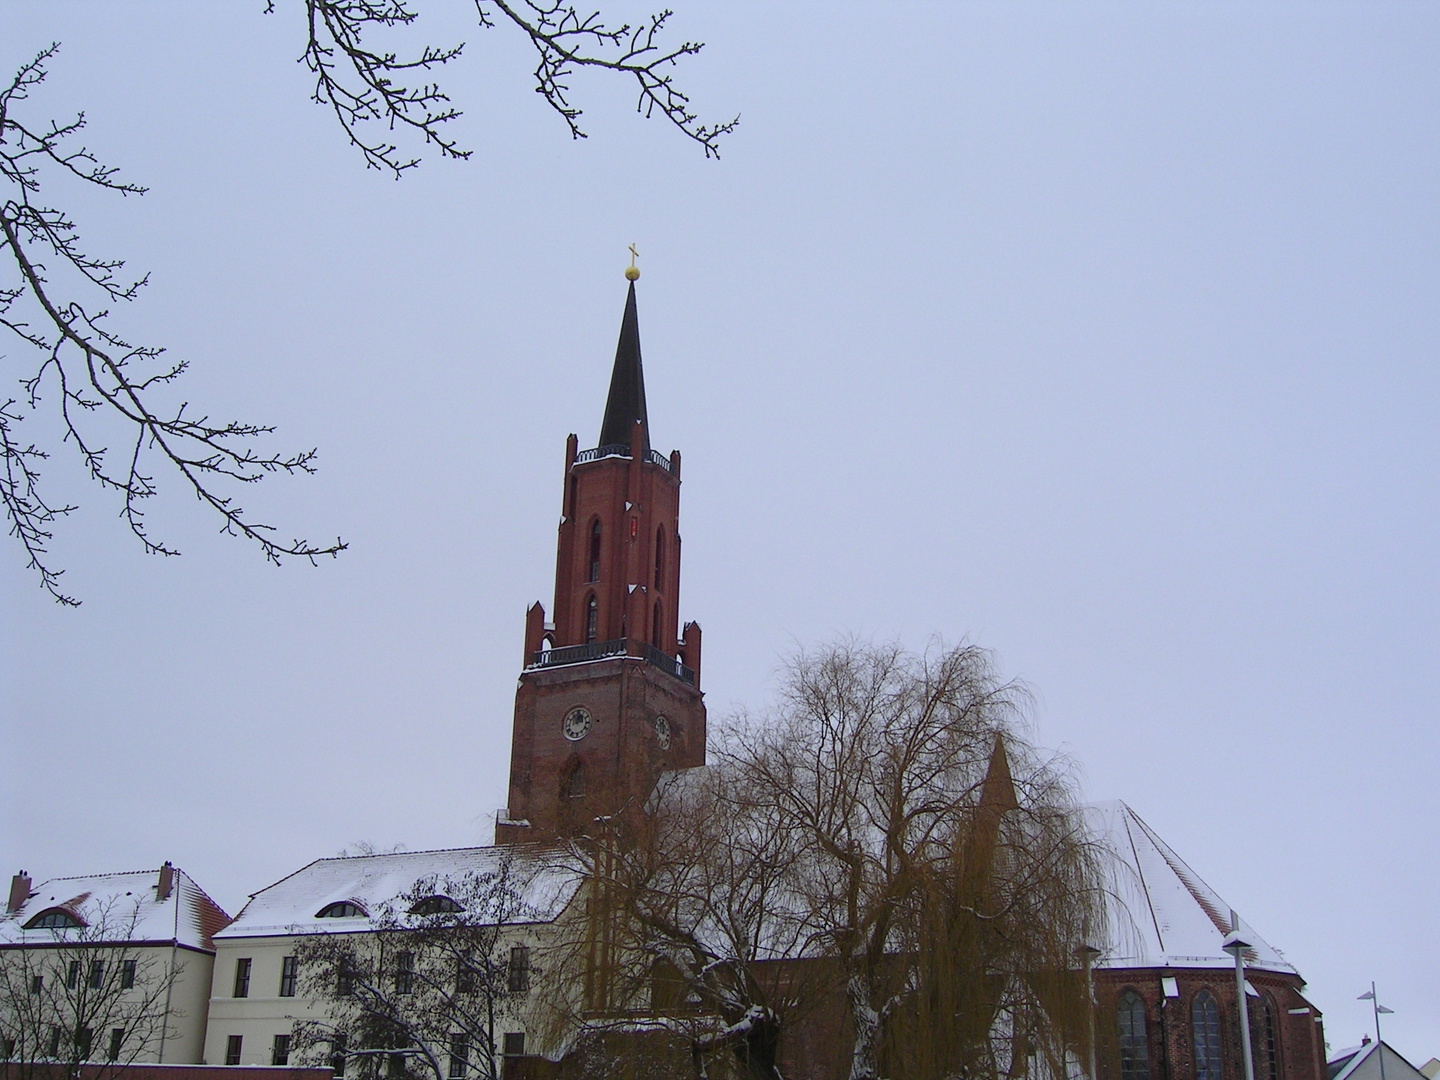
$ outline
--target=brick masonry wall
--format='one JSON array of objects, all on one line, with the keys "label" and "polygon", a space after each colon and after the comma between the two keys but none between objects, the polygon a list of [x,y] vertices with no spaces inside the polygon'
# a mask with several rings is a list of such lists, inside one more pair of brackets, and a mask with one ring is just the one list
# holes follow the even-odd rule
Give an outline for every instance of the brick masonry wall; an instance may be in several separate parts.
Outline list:
[{"label": "brick masonry wall", "polygon": [[[1209,990],[1219,1005],[1222,1052],[1222,1080],[1243,1080],[1244,1072],[1234,974],[1231,968],[1160,968],[1152,969],[1100,969],[1094,973],[1096,1001],[1097,1080],[1121,1080],[1118,1035],[1118,1005],[1127,989],[1139,994],[1145,1006],[1151,1080],[1196,1080],[1191,1008],[1199,992]],[[1247,981],[1270,1002],[1275,1032],[1275,1068],[1272,1076],[1266,1049],[1257,1043],[1253,1049],[1256,1080],[1325,1080],[1323,1028],[1318,1013],[1301,994],[1303,983],[1297,976],[1249,970]],[[1180,996],[1165,998],[1161,978],[1174,976]],[[1253,1015],[1259,1004],[1252,996],[1248,1004]],[[1261,1030],[1252,1014],[1252,1031]]]},{"label": "brick masonry wall", "polygon": [[[615,813],[644,801],[661,771],[705,764],[706,712],[700,692],[643,660],[631,657],[615,658],[523,672],[517,692],[512,742],[509,806],[511,818],[529,820],[529,829],[497,828],[497,842],[540,840],[585,825],[598,815]],[[564,738],[564,717],[575,707],[588,709],[593,721],[590,733],[576,742]],[[579,764],[584,770],[584,795],[570,795],[566,779]],[[663,748],[655,723],[662,715],[667,721],[671,746]]]}]

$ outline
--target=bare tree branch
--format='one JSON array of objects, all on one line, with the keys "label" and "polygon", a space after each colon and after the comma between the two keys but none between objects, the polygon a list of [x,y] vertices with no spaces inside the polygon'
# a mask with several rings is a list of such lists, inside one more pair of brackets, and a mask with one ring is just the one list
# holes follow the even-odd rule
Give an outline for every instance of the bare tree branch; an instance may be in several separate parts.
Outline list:
[{"label": "bare tree branch", "polygon": [[[0,249],[8,256],[13,276],[0,289],[0,322],[35,358],[37,365],[20,379],[23,395],[0,404],[0,452],[5,456],[0,491],[11,533],[22,543],[43,587],[62,605],[79,603],[59,586],[62,573],[47,554],[54,522],[75,508],[49,502],[41,492],[38,465],[49,454],[19,438],[16,425],[50,399],[67,443],[73,445],[91,479],[121,497],[121,515],[148,553],[166,555],[179,553],[147,530],[143,502],[158,491],[150,460],[178,470],[196,497],[219,515],[223,532],[253,540],[271,563],[292,555],[311,560],[345,550],[343,541],[317,545],[301,539],[280,540],[274,527],[253,519],[222,486],[228,482],[251,485],[271,473],[313,473],[316,450],[274,455],[254,450],[251,441],[274,432],[272,427],[237,421],[217,421],[191,410],[188,401],[166,409],[156,396],[185,372],[189,362],[161,363],[162,348],[132,344],[107,327],[112,303],[134,301],[148,278],[123,278],[124,261],[93,256],[82,247],[75,222],[61,210],[40,201],[47,170],[124,196],[144,194],[145,188],[120,179],[85,146],[75,148],[71,140],[86,126],[83,113],[68,122],[31,127],[16,111],[43,82],[59,44],[52,44],[21,68],[0,94],[0,178],[9,188],[0,209]],[[112,456],[107,439],[118,436],[122,452]],[[98,297],[98,308],[82,296]]]},{"label": "bare tree branch", "polygon": [[[447,133],[447,124],[462,115],[436,81],[426,81],[427,75],[461,57],[465,43],[424,47],[407,56],[369,44],[379,34],[416,23],[420,11],[408,0],[305,0],[308,37],[301,60],[316,79],[311,99],[329,109],[368,166],[400,176],[420,163],[420,158],[393,141],[405,133],[450,159],[466,159],[472,154]],[[571,76],[581,67],[609,71],[634,79],[638,92],[637,111],[648,118],[659,114],[703,148],[706,157],[719,157],[720,139],[734,131],[740,118],[713,124],[702,123],[674,79],[674,70],[683,58],[699,53],[704,43],[661,44],[671,11],[662,11],[636,25],[609,26],[598,11],[586,15],[565,0],[474,0],[478,23],[486,29],[509,24],[525,34],[538,55],[535,90],[566,123],[573,139],[587,137],[578,123],[583,112],[572,102]],[[274,11],[274,0],[267,0],[266,12]]]}]

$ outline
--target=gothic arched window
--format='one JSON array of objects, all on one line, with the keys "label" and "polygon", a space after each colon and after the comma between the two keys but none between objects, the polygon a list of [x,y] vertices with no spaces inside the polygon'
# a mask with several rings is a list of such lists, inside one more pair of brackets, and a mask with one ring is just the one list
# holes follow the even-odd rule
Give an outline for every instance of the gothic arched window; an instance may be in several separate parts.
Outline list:
[{"label": "gothic arched window", "polygon": [[586,777],[584,764],[582,760],[576,759],[573,764],[564,775],[562,782],[562,796],[568,799],[585,797],[586,791]]},{"label": "gothic arched window", "polygon": [[1150,1080],[1146,1010],[1143,1000],[1134,990],[1127,990],[1120,998],[1117,1010],[1121,1080]]},{"label": "gothic arched window", "polygon": [[688,987],[682,974],[676,965],[668,958],[662,957],[651,966],[651,1011],[659,1015],[673,1014],[684,1007]]},{"label": "gothic arched window", "polygon": [[1221,1055],[1220,1020],[1218,1003],[1208,990],[1201,990],[1192,1002],[1192,1030],[1195,1056],[1196,1080],[1222,1080],[1223,1075]]},{"label": "gothic arched window", "polygon": [[586,607],[585,636],[586,643],[592,643],[597,640],[598,626],[598,600],[592,592],[588,598]]},{"label": "gothic arched window", "polygon": [[662,605],[657,601],[653,609],[652,632],[652,643],[657,649],[662,647]]},{"label": "gothic arched window", "polygon": [[663,589],[664,581],[665,531],[663,525],[657,527],[655,552],[654,586],[658,589]]},{"label": "gothic arched window", "polygon": [[1273,1003],[1268,994],[1250,1003],[1249,1015],[1251,1034],[1252,1051],[1256,1080],[1279,1080],[1279,1055]]},{"label": "gothic arched window", "polygon": [[601,557],[601,537],[602,527],[598,518],[592,522],[590,533],[588,582],[595,582],[600,579]]}]

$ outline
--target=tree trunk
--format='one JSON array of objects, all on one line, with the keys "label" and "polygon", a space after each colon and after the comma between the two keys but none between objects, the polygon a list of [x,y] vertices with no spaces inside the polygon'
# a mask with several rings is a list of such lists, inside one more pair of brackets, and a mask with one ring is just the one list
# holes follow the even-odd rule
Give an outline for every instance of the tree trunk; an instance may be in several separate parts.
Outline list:
[{"label": "tree trunk", "polygon": [[879,1039],[880,1015],[870,1004],[867,989],[859,976],[853,976],[848,983],[848,994],[855,1031],[850,1080],[877,1080],[877,1052]]}]

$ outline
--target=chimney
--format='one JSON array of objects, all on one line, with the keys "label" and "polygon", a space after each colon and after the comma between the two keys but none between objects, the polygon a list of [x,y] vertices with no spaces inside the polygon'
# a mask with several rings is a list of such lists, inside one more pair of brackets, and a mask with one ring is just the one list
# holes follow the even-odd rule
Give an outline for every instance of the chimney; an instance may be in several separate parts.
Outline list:
[{"label": "chimney", "polygon": [[167,860],[160,869],[158,877],[156,900],[162,902],[168,899],[172,891],[173,885],[174,870],[171,862]]},{"label": "chimney", "polygon": [[22,869],[20,872],[12,877],[12,881],[7,908],[7,912],[13,913],[19,910],[31,895],[31,877]]}]

